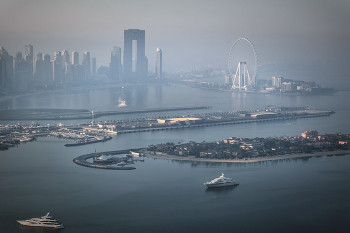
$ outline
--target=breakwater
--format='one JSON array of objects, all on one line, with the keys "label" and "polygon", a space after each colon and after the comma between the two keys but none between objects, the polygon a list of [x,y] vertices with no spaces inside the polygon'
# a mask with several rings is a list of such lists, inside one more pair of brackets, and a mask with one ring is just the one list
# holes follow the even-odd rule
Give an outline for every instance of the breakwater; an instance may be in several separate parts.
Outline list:
[{"label": "breakwater", "polygon": [[[32,110],[26,110],[25,114],[21,114],[21,111],[17,110],[6,110],[6,114],[1,113],[1,120],[62,120],[85,119],[91,119],[92,115],[91,111],[87,110],[75,110],[65,109],[67,110],[52,109],[44,111],[45,110],[30,109]],[[158,112],[179,111],[188,110],[205,109],[209,109],[213,106],[175,106],[173,107],[160,108],[142,109],[129,110],[117,111],[102,111],[94,112],[93,115],[94,119],[104,116],[112,115],[135,114],[147,113]]]},{"label": "breakwater", "polygon": [[[132,110],[116,111],[111,111],[95,112],[94,114],[94,118],[95,118],[108,115],[116,115],[129,114],[133,114],[148,113],[155,112],[174,111],[188,110],[205,109],[209,109],[213,107],[211,106],[177,106],[173,107],[163,108],[141,109]],[[91,118],[91,116],[88,117]]]},{"label": "breakwater", "polygon": [[[130,150],[128,149],[129,150],[110,151],[106,152],[92,153],[79,156],[73,159],[73,162],[78,165],[93,168],[103,169],[116,170],[132,170],[137,169],[134,167],[118,167],[101,164],[94,164],[86,161],[89,159],[96,157],[98,157],[104,154],[109,154],[114,155],[119,154],[130,153]],[[131,149],[134,150],[136,149]]]},{"label": "breakwater", "polygon": [[227,120],[224,120],[208,121],[200,123],[192,124],[188,125],[184,125],[168,126],[169,125],[154,127],[150,127],[138,129],[131,129],[118,131],[118,134],[130,133],[143,132],[151,131],[166,130],[172,130],[190,128],[204,127],[211,126],[229,125],[234,124],[255,123],[261,122],[278,121],[287,120],[291,120],[299,118],[305,118],[322,117],[329,116],[335,112],[328,111],[330,112],[315,114],[304,115],[294,116],[277,117],[265,118],[256,119],[250,118],[239,118]]}]

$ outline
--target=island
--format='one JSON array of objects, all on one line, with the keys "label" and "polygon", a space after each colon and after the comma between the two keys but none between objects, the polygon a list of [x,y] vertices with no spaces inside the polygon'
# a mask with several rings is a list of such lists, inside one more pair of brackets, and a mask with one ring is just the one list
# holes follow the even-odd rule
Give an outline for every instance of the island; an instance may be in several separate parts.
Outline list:
[{"label": "island", "polygon": [[245,162],[254,162],[304,157],[331,155],[339,155],[350,154],[350,134],[344,134],[340,133],[332,134],[319,135],[317,131],[313,130],[309,130],[302,133],[301,136],[287,136],[271,138],[240,138],[232,137],[220,141],[212,142],[204,142],[198,143],[191,141],[187,143],[175,145],[176,144],[171,142],[163,144],[149,145],[144,153],[153,158],[212,162],[234,162],[238,163]]}]

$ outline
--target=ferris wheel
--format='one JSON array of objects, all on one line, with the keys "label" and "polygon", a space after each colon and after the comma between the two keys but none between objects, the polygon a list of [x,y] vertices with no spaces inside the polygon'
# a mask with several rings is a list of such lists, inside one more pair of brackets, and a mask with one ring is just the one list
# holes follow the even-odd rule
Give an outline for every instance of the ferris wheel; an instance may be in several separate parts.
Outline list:
[{"label": "ferris wheel", "polygon": [[[228,64],[228,68],[230,77],[233,78],[233,85],[234,87],[237,77],[237,75],[238,69],[240,73],[240,69],[241,65],[244,65],[244,70],[246,70],[246,62],[239,62],[238,66],[237,71],[233,72],[232,61],[232,56],[236,45],[239,41],[243,40],[249,43],[253,51],[254,55],[254,62],[253,73],[252,77],[249,77],[249,72],[248,75],[249,79],[248,77],[247,83],[248,85],[252,85],[256,83],[257,74],[258,60],[257,54],[255,48],[253,44],[249,39],[243,37],[236,40],[231,47],[229,55]],[[239,81],[241,81],[240,79],[239,77]]]}]

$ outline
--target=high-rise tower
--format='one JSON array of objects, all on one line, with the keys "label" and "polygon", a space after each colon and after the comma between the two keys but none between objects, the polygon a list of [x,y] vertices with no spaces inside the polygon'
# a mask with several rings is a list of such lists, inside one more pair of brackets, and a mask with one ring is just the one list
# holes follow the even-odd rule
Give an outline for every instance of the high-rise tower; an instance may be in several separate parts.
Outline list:
[{"label": "high-rise tower", "polygon": [[91,75],[91,64],[90,53],[87,51],[86,50],[83,54],[83,58],[82,63],[84,71],[84,80],[89,80]]},{"label": "high-rise tower", "polygon": [[133,29],[124,30],[124,54],[123,58],[124,74],[123,79],[128,82],[137,80],[141,80],[147,77],[148,68],[146,64],[145,49],[145,30]]},{"label": "high-rise tower", "polygon": [[26,46],[25,44],[25,56],[24,56],[27,63],[27,72],[28,78],[31,82],[33,78],[33,67],[34,69],[33,62],[34,57],[33,50],[33,46],[31,44],[27,44]]},{"label": "high-rise tower", "polygon": [[56,83],[64,83],[64,78],[62,66],[62,59],[61,52],[59,51],[55,52],[54,51],[53,68],[53,81]]},{"label": "high-rise tower", "polygon": [[45,81],[44,78],[45,77],[44,70],[44,63],[42,53],[38,52],[37,54],[36,52],[36,56],[34,68],[34,80],[38,83],[43,83]]},{"label": "high-rise tower", "polygon": [[4,59],[6,64],[6,79],[4,85],[8,88],[14,87],[13,84],[14,84],[14,80],[13,60],[13,56],[10,56],[4,47],[0,47],[0,58]]},{"label": "high-rise tower", "polygon": [[79,65],[79,53],[75,51],[73,52],[72,53],[72,65]]},{"label": "high-rise tower", "polygon": [[27,62],[23,59],[22,54],[23,53],[20,52],[16,53],[15,62],[15,81],[14,85],[17,90],[22,91],[27,91],[28,77],[27,72],[28,74],[28,71]]},{"label": "high-rise tower", "polygon": [[53,79],[53,63],[51,61],[50,56],[49,54],[45,54],[43,57],[43,61],[44,77],[44,82],[51,82]]},{"label": "high-rise tower", "polygon": [[113,50],[111,53],[111,60],[109,70],[109,78],[115,81],[121,81],[122,75],[121,56],[121,48],[116,46],[114,46]]},{"label": "high-rise tower", "polygon": [[160,81],[162,78],[162,52],[160,48],[157,48],[156,53],[156,63],[155,72],[156,78]]}]

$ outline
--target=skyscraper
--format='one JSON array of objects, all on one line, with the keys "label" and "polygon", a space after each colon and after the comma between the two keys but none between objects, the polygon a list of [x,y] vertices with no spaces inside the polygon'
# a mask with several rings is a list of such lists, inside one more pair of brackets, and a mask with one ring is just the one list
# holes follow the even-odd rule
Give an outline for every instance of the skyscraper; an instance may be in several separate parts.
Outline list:
[{"label": "skyscraper", "polygon": [[72,65],[79,65],[79,53],[75,51],[73,52],[72,53]]},{"label": "skyscraper", "polygon": [[63,75],[62,62],[62,58],[61,53],[62,52],[58,51],[54,53],[53,66],[53,81],[56,83],[64,83]]},{"label": "skyscraper", "polygon": [[19,53],[16,53],[15,64],[15,79],[14,86],[17,90],[22,91],[27,91],[27,87],[28,77],[27,72],[28,74],[27,62],[24,60],[21,52],[17,52]]},{"label": "skyscraper", "polygon": [[70,62],[70,56],[67,50],[63,50],[61,54],[62,58],[62,64],[63,74],[65,82],[69,82],[72,81],[72,70],[71,66],[72,66]]},{"label": "skyscraper", "polygon": [[67,50],[64,50],[64,52],[63,50],[61,54],[62,58],[62,68],[65,68],[65,63],[70,63],[70,58],[69,54]]},{"label": "skyscraper", "polygon": [[42,55],[42,53],[38,52],[35,57],[36,57],[35,61],[34,70],[34,79],[36,83],[43,83],[45,81],[44,76],[44,63]]},{"label": "skyscraper", "polygon": [[33,51],[33,46],[31,44],[27,44],[26,46],[25,44],[25,55],[30,55],[32,58],[33,60],[33,54],[34,56]]},{"label": "skyscraper", "polygon": [[53,79],[53,65],[51,61],[50,56],[49,54],[46,54],[42,57],[44,57],[43,61],[44,65],[43,63],[44,75],[44,82],[51,82]]},{"label": "skyscraper", "polygon": [[0,87],[5,88],[6,88],[7,70],[6,72],[6,60],[0,57]]},{"label": "skyscraper", "polygon": [[27,63],[27,68],[28,72],[27,73],[28,79],[32,81],[33,79],[33,61],[34,57],[33,50],[33,46],[31,44],[27,44],[26,46],[25,44],[25,60]]},{"label": "skyscraper", "polygon": [[143,79],[147,77],[147,72],[148,68],[145,63],[146,63],[145,50],[145,30],[133,29],[124,30],[124,54],[123,58],[124,74],[123,79],[128,82]]},{"label": "skyscraper", "polygon": [[8,88],[15,87],[13,86],[14,82],[13,77],[14,72],[13,67],[13,56],[10,56],[4,47],[0,47],[0,58],[4,59],[6,64],[6,79],[5,84],[7,89]]},{"label": "skyscraper", "polygon": [[82,63],[84,71],[84,80],[89,80],[91,75],[91,64],[90,53],[87,51],[86,50],[83,54],[83,58]]},{"label": "skyscraper", "polygon": [[115,81],[121,81],[122,77],[122,73],[121,56],[121,48],[116,46],[114,46],[113,50],[111,53],[111,60],[109,70],[109,78]]},{"label": "skyscraper", "polygon": [[162,77],[162,52],[160,48],[157,48],[156,51],[156,60],[155,75],[158,80],[161,81]]}]

